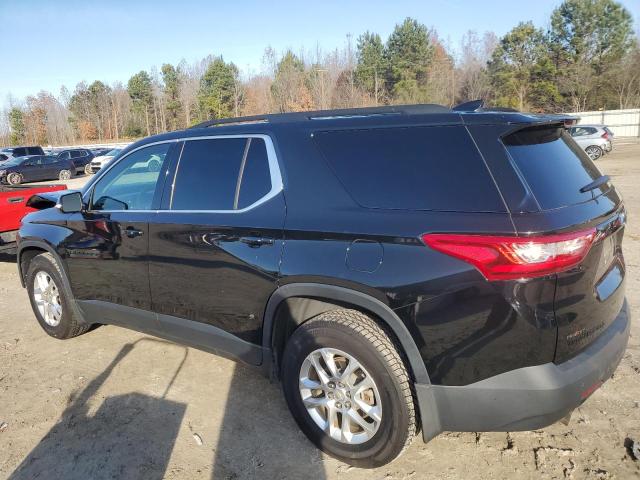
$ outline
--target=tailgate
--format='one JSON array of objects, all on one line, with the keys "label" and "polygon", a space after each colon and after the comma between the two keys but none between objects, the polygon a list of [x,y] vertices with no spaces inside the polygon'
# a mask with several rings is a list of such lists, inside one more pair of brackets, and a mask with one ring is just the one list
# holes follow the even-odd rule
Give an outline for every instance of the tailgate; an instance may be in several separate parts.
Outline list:
[{"label": "tailgate", "polygon": [[572,357],[590,344],[610,325],[620,312],[624,301],[625,265],[621,247],[624,232],[625,212],[620,198],[614,188],[593,163],[566,133],[564,129],[553,126],[538,126],[523,129],[502,139],[515,167],[539,206],[539,211],[511,214],[518,233],[556,233],[594,229],[594,239],[588,252],[578,265],[557,274],[554,310],[558,329],[555,362],[560,363]]}]

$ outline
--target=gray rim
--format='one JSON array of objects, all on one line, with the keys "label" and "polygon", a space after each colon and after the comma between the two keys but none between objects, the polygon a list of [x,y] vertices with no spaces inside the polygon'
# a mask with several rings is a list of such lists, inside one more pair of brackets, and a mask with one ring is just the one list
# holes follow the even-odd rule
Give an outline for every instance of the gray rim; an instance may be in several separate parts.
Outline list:
[{"label": "gray rim", "polygon": [[47,324],[53,327],[58,326],[61,320],[63,311],[61,303],[60,292],[53,278],[46,271],[38,271],[34,278],[34,282],[33,297],[39,312],[42,317]]},{"label": "gray rim", "polygon": [[59,175],[61,180],[66,180],[70,179],[71,175],[71,172],[67,170],[62,170]]},{"label": "gray rim", "polygon": [[320,348],[310,353],[302,364],[299,377],[299,389],[302,400],[309,414],[318,427],[335,440],[347,444],[361,444],[371,439],[379,429],[382,417],[382,408],[379,391],[374,380],[357,359],[341,350],[330,348]]},{"label": "gray rim", "polygon": [[599,148],[594,146],[589,146],[591,147],[587,147],[586,152],[588,155],[592,160],[597,159],[601,156],[601,152]]},{"label": "gray rim", "polygon": [[91,173],[91,165],[89,164],[88,163],[85,167],[85,174],[87,174],[87,175]]},{"label": "gray rim", "polygon": [[20,183],[20,175],[16,173],[13,173],[9,175],[8,180],[10,184],[14,185]]}]

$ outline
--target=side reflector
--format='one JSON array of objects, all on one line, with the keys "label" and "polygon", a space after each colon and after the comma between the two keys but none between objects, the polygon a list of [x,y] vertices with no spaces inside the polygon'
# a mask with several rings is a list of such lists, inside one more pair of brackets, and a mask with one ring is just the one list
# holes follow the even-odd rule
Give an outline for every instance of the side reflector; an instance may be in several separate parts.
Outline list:
[{"label": "side reflector", "polygon": [[596,233],[595,229],[562,234],[525,237],[458,234],[424,234],[421,238],[426,245],[436,250],[472,264],[489,280],[501,280],[535,278],[567,270],[578,264],[584,259],[593,243]]}]

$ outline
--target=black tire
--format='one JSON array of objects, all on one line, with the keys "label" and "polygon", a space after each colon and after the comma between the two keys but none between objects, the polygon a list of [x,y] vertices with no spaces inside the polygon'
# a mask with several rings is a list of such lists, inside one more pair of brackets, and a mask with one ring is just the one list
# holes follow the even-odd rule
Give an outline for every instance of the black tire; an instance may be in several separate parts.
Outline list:
[{"label": "black tire", "polygon": [[604,152],[602,148],[596,145],[591,145],[586,148],[585,151],[588,155],[592,161],[596,161],[604,155]]},{"label": "black tire", "polygon": [[[48,335],[60,339],[68,339],[80,335],[88,330],[91,325],[85,322],[74,308],[71,293],[63,281],[63,274],[60,267],[52,255],[48,253],[43,253],[33,258],[29,264],[26,276],[26,281],[27,289],[32,308],[37,319],[40,325]],[[58,287],[59,296],[62,307],[62,315],[59,324],[55,326],[50,325],[45,321],[38,308],[34,296],[34,280],[37,273],[42,271],[50,276]]]},{"label": "black tire", "polygon": [[[381,466],[395,459],[409,446],[417,431],[412,382],[398,349],[390,338],[375,321],[358,311],[345,309],[327,312],[306,322],[296,329],[287,343],[283,357],[281,376],[285,398],[294,418],[303,432],[322,451],[348,464],[362,468],[372,468]],[[377,385],[381,398],[382,414],[379,428],[372,438],[361,444],[347,444],[334,439],[318,426],[309,414],[302,400],[299,388],[299,378],[301,367],[307,355],[321,347],[338,349],[354,357],[369,373]]]},{"label": "black tire", "polygon": [[7,175],[7,183],[11,185],[19,185],[22,183],[23,179],[22,175],[19,173],[11,173]]}]

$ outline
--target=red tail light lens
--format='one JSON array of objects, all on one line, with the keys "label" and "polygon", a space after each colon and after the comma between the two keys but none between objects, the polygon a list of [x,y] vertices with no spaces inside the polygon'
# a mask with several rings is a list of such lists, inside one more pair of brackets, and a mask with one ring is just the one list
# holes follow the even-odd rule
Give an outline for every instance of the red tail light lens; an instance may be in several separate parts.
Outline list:
[{"label": "red tail light lens", "polygon": [[524,237],[456,234],[426,234],[422,236],[423,242],[433,249],[467,262],[473,265],[489,280],[501,280],[533,278],[564,271],[580,263],[588,253],[596,235],[596,229],[588,230],[564,234]]},{"label": "red tail light lens", "polygon": [[606,132],[602,134],[601,137],[602,138],[606,140],[608,140],[609,136],[610,135]]}]

